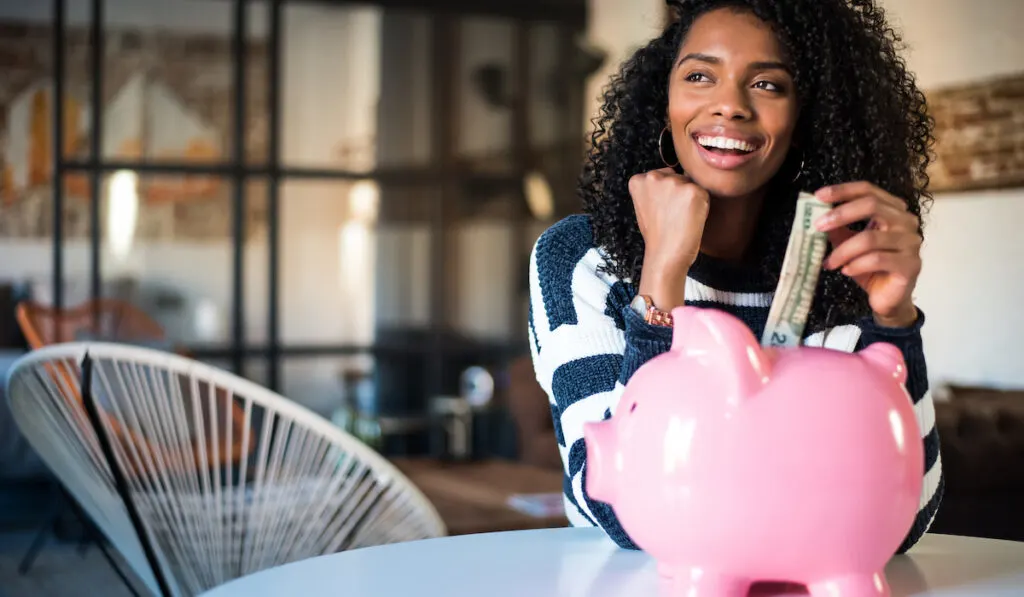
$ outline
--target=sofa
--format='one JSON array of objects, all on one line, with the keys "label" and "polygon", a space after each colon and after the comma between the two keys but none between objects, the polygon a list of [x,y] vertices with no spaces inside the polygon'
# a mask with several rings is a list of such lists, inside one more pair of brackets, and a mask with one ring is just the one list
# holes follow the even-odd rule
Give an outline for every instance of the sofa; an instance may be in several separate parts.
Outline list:
[{"label": "sofa", "polygon": [[1009,390],[951,385],[936,393],[936,414],[946,486],[945,495],[931,532],[1024,541],[1024,390]]},{"label": "sofa", "polygon": [[[952,385],[936,389],[936,422],[938,426],[946,487],[942,504],[930,532],[938,533],[1024,541],[1024,390],[1006,390]],[[546,394],[536,382],[529,356],[516,359],[509,367],[508,407],[516,428],[519,460],[533,465],[560,469],[562,465],[555,439],[551,414]]]}]

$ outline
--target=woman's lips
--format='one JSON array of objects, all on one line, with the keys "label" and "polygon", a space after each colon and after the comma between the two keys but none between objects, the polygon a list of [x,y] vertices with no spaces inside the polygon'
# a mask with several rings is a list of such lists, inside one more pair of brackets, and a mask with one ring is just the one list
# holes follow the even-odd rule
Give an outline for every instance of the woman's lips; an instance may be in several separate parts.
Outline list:
[{"label": "woman's lips", "polygon": [[728,170],[736,169],[742,166],[754,158],[758,148],[752,151],[741,153],[721,153],[710,150],[702,145],[694,137],[693,141],[701,158],[710,166],[717,169]]}]

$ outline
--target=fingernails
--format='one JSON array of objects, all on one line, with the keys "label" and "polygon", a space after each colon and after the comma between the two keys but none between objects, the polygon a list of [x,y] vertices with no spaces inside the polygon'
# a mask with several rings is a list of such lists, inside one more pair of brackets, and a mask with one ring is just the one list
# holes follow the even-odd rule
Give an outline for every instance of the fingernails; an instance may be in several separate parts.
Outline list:
[{"label": "fingernails", "polygon": [[831,227],[834,220],[834,215],[830,212],[818,218],[814,223],[815,227],[820,231],[824,231]]}]

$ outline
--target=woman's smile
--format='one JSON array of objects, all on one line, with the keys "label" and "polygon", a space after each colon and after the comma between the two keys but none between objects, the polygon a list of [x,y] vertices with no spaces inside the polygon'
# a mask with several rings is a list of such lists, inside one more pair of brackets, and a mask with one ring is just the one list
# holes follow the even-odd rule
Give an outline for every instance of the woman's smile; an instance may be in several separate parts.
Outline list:
[{"label": "woman's smile", "polygon": [[746,134],[738,129],[721,126],[704,127],[694,132],[690,136],[696,146],[698,154],[710,167],[723,170],[732,170],[740,168],[750,163],[765,145],[763,138],[755,134]]}]

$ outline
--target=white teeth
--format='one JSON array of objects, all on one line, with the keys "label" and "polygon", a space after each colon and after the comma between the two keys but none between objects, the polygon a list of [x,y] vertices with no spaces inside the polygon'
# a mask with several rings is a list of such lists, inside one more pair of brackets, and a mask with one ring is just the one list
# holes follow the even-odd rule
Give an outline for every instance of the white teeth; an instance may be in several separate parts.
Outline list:
[{"label": "white teeth", "polygon": [[738,150],[746,152],[750,152],[756,149],[755,145],[742,140],[720,136],[698,136],[698,143],[705,147],[713,147],[723,149],[729,149]]}]

